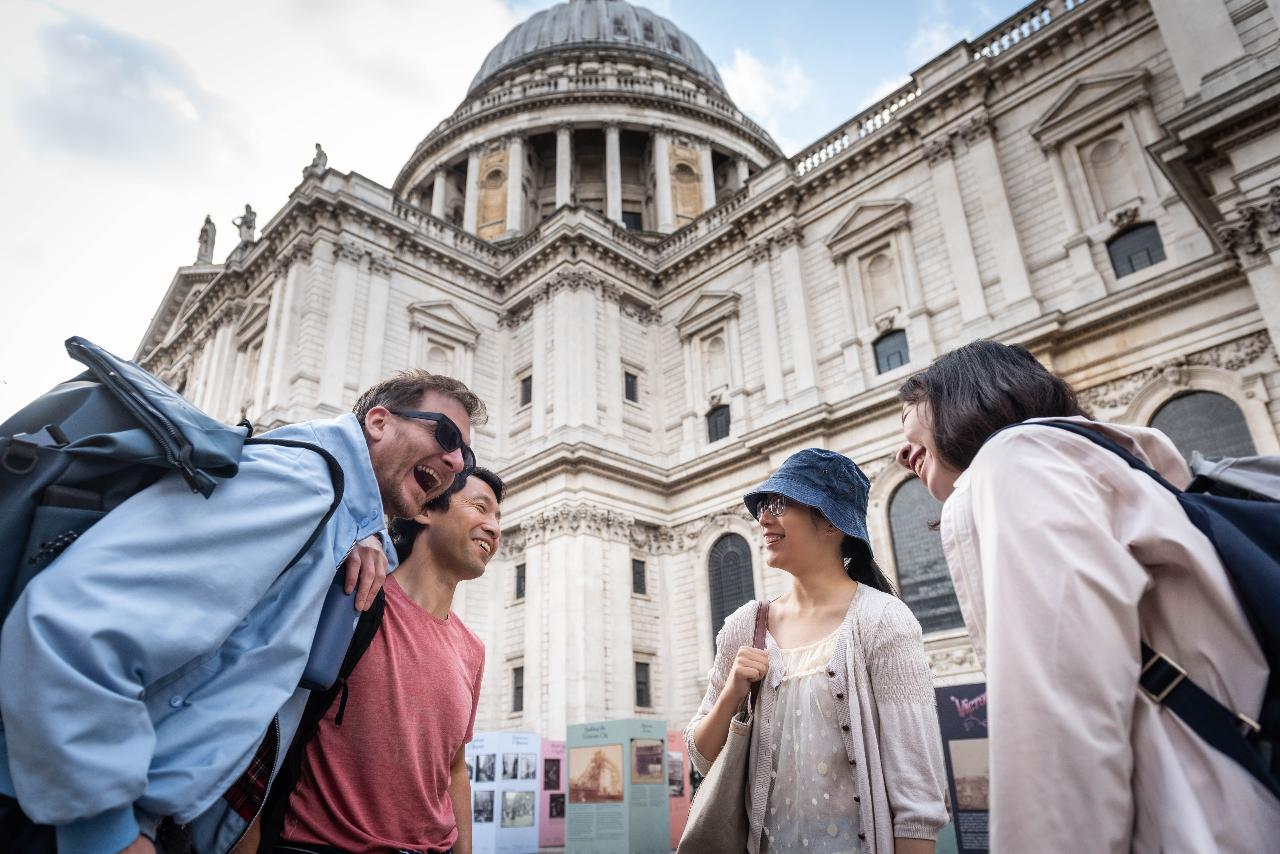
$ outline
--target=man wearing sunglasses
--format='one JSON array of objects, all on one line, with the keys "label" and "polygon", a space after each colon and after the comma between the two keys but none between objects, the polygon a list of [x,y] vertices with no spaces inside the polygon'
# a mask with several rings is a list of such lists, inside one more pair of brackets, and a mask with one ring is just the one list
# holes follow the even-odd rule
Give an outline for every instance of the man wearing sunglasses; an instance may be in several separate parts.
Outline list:
[{"label": "man wearing sunglasses", "polygon": [[0,645],[0,824],[4,850],[43,851],[63,851],[144,853],[228,850],[246,834],[295,733],[309,694],[299,687],[334,571],[354,553],[365,579],[357,590],[357,606],[369,605],[394,561],[383,516],[417,517],[475,463],[469,445],[471,424],[485,418],[485,405],[457,379],[408,370],[372,387],[357,400],[354,414],[282,427],[269,436],[311,446],[246,445],[237,475],[221,483],[209,498],[193,495],[177,475],[162,478],[115,509],[74,542],[27,586],[5,621]]}]

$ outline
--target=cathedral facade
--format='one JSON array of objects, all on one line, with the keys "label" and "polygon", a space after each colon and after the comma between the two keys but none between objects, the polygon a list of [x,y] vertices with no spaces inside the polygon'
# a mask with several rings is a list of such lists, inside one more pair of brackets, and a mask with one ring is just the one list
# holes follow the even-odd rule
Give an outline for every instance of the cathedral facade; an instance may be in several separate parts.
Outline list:
[{"label": "cathedral facade", "polygon": [[398,368],[415,366],[460,377],[489,403],[492,419],[473,436],[478,458],[508,481],[501,549],[483,578],[460,589],[455,608],[488,647],[479,729],[528,729],[561,739],[570,723],[639,716],[685,724],[701,699],[719,625],[742,602],[786,590],[786,576],[763,565],[760,535],[739,499],[798,448],[824,446],[852,456],[872,479],[869,523],[878,559],[920,619],[938,683],[980,680],[931,521],[938,508],[915,478],[892,462],[901,437],[896,386],[939,354],[981,336],[1025,345],[1074,385],[1097,417],[1163,427],[1187,454],[1279,453],[1280,385],[1274,342],[1280,331],[1280,8],[1279,0],[1043,0],[920,67],[905,86],[790,158],[736,106],[698,43],[667,20],[622,0],[572,0],[535,14],[492,49],[458,109],[421,140],[390,187],[316,163],[259,233],[247,211],[239,243],[220,264],[203,244],[198,262],[178,269],[136,358],[215,416],[261,428],[349,411],[359,391]]}]

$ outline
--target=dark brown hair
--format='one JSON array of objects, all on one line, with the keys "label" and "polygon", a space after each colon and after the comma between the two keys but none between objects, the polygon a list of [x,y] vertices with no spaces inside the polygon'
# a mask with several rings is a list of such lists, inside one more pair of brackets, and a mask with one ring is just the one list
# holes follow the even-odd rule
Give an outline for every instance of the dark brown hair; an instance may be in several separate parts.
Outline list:
[{"label": "dark brown hair", "polygon": [[487,411],[483,402],[459,380],[419,369],[401,371],[369,388],[359,398],[352,409],[362,425],[371,409],[379,405],[390,410],[411,408],[417,405],[425,393],[434,391],[451,397],[465,409],[473,425],[483,424],[487,418]]},{"label": "dark brown hair", "polygon": [[930,428],[938,454],[946,464],[959,471],[967,469],[982,446],[993,434],[1005,427],[1031,418],[1085,415],[1070,385],[1049,371],[1024,347],[980,339],[937,358],[929,367],[907,379],[898,390],[899,400],[911,404],[928,403]]}]

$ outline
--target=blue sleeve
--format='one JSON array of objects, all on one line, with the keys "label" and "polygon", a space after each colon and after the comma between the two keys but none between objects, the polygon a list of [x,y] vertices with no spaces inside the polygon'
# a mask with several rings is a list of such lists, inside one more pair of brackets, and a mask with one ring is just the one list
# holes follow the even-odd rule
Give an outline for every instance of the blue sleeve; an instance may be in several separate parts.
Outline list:
[{"label": "blue sleeve", "polygon": [[194,659],[215,651],[254,607],[313,532],[333,500],[330,476],[322,458],[309,450],[247,446],[238,476],[220,483],[209,500],[192,493],[180,477],[170,475],[128,500],[79,538],[57,561],[33,580],[11,611],[0,635],[0,703],[10,770],[17,796],[27,814],[38,823],[58,825],[73,850],[103,850],[123,838],[125,845],[138,834],[132,806],[145,790],[156,738],[144,698],[146,687]]}]

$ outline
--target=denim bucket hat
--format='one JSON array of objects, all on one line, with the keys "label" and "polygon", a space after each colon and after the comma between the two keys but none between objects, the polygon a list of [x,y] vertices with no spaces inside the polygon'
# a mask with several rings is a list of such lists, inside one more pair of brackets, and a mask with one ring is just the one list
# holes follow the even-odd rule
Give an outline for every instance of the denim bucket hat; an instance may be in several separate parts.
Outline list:
[{"label": "denim bucket hat", "polygon": [[817,508],[827,520],[848,536],[858,539],[870,546],[866,525],[866,515],[870,481],[852,460],[836,452],[817,448],[809,448],[793,454],[765,482],[744,496],[744,503],[753,517],[758,519],[758,506],[768,494],[780,494],[798,503]]}]

